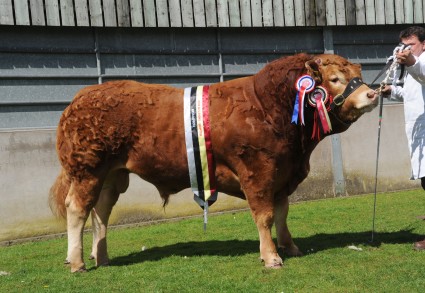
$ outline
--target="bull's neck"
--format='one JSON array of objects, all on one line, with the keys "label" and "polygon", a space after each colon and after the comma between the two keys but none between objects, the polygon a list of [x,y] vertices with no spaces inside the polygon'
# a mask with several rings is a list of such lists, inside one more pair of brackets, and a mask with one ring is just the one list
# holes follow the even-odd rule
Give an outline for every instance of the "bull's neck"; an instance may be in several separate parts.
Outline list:
[{"label": "bull's neck", "polygon": [[278,106],[282,106],[286,108],[289,104],[291,108],[295,99],[296,91],[294,87],[296,79],[305,73],[305,68],[302,66],[290,69],[278,68],[279,63],[274,66],[267,66],[257,74],[253,76],[254,80],[255,93],[260,99],[264,107],[268,109]]},{"label": "bull's neck", "polygon": [[281,77],[275,77],[271,76],[268,78],[256,75],[254,78],[255,93],[263,108],[266,114],[271,121],[275,129],[282,130],[286,123],[291,120],[290,114],[288,110],[293,108],[293,100],[295,100],[296,92],[290,87],[294,84],[292,79],[286,79],[282,80]]},{"label": "bull's neck", "polygon": [[302,136],[300,143],[307,146],[315,143],[310,142],[311,131],[306,131],[308,127],[297,125],[293,127],[287,127],[291,124],[292,112],[294,106],[296,94],[295,83],[299,77],[306,73],[305,62],[312,57],[305,54],[295,56],[291,56],[283,59],[279,59],[266,65],[260,72],[253,76],[255,93],[264,110],[265,117],[266,121],[272,125],[277,135],[285,137],[292,137],[296,136],[300,138],[300,133]]},{"label": "bull's neck", "polygon": [[[279,62],[272,62],[257,74],[253,76],[255,92],[266,113],[265,118],[268,123],[272,124],[273,128],[278,136],[295,138],[301,146],[303,155],[308,159],[314,149],[320,141],[316,139],[312,139],[313,121],[313,112],[307,111],[305,115],[306,122],[305,125],[293,125],[288,127],[291,123],[292,115],[296,94],[295,83],[298,78],[307,72],[304,65],[309,58],[307,55],[303,58],[295,60],[290,60],[290,64]],[[326,135],[321,134],[321,141]]]}]

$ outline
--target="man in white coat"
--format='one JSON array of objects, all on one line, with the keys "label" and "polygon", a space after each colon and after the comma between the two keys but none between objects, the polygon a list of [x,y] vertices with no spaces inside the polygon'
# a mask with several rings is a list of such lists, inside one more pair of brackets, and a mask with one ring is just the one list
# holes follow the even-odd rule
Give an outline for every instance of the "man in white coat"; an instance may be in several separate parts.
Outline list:
[{"label": "man in white coat", "polygon": [[[425,191],[425,52],[425,28],[417,26],[413,26],[402,31],[399,36],[402,43],[411,47],[396,54],[397,62],[404,65],[407,72],[403,87],[391,85],[384,87],[383,94],[388,96],[389,99],[403,101],[404,106],[405,124],[405,129],[410,150],[412,173],[412,179],[420,179],[422,187]],[[425,240],[414,243],[414,248],[418,250],[425,250]]]}]

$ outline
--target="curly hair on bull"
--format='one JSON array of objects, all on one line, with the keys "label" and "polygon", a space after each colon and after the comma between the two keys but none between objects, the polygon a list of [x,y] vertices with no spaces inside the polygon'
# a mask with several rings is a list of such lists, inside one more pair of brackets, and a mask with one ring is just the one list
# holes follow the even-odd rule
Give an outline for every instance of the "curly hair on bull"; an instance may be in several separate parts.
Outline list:
[{"label": "curly hair on bull", "polygon": [[58,133],[57,148],[59,150],[61,164],[68,172],[72,176],[79,177],[82,170],[86,170],[95,169],[103,160],[108,155],[115,155],[119,153],[121,147],[127,144],[129,139],[134,137],[132,127],[131,119],[122,119],[131,112],[130,109],[121,110],[128,107],[122,106],[118,112],[117,107],[123,101],[117,98],[99,90],[95,91],[90,91],[90,87],[78,93],[69,106],[64,112],[59,124]]},{"label": "curly hair on bull", "polygon": [[[256,74],[256,88],[263,87],[263,91],[266,92],[271,93],[281,98],[284,94],[288,94],[288,91],[294,91],[293,83],[299,76],[300,72],[306,71],[305,62],[313,57],[312,55],[304,54],[303,53],[292,56],[289,56],[275,60],[269,63],[261,70]],[[276,93],[276,89],[278,90]]]},{"label": "curly hair on bull", "polygon": [[[296,94],[296,90],[294,86],[296,80],[301,74],[306,72],[305,62],[313,57],[312,55],[302,53],[293,56],[289,56],[275,60],[269,63],[261,70],[253,76],[254,82],[255,92],[265,113],[265,120],[272,125],[276,133],[282,134],[286,132],[286,121],[290,121],[290,111],[283,111],[283,109],[291,109],[293,106]],[[280,103],[280,107],[276,107],[276,102]]]}]

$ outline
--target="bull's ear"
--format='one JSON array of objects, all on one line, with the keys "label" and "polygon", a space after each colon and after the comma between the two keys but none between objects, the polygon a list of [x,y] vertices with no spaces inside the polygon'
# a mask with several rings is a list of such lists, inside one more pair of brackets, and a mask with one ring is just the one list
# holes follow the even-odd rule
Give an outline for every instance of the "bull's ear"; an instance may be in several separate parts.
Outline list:
[{"label": "bull's ear", "polygon": [[321,65],[322,61],[319,57],[318,59],[314,59],[310,60],[305,63],[305,66],[307,69],[308,74],[312,76],[316,83],[318,84],[322,83],[322,76],[320,72],[319,67]]}]

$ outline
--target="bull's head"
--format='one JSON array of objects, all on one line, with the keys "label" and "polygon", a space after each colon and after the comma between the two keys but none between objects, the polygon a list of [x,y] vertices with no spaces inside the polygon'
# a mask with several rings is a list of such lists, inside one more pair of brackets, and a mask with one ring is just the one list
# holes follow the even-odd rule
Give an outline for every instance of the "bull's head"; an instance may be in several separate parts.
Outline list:
[{"label": "bull's head", "polygon": [[331,106],[330,115],[331,120],[335,119],[348,125],[357,120],[360,116],[366,112],[370,112],[377,105],[378,101],[377,94],[365,84],[361,80],[361,65],[351,63],[347,60],[337,55],[324,54],[315,56],[312,60],[306,62],[307,71],[313,78],[317,84],[326,88],[334,101]]}]

